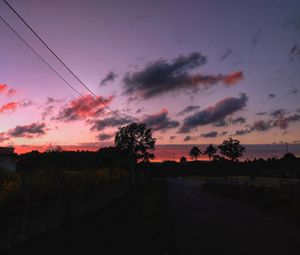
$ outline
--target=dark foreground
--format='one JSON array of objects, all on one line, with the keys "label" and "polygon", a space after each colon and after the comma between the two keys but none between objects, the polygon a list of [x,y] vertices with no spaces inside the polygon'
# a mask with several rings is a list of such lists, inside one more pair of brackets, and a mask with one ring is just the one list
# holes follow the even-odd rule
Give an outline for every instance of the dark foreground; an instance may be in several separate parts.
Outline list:
[{"label": "dark foreground", "polygon": [[170,242],[169,235],[170,223],[166,208],[166,186],[164,181],[156,181],[150,183],[147,189],[137,194],[127,194],[124,198],[105,208],[88,215],[84,219],[66,224],[62,227],[24,244],[19,245],[10,250],[5,254],[28,254],[32,255],[37,254],[127,254],[164,254],[169,250]]},{"label": "dark foreground", "polygon": [[169,179],[165,182],[160,180],[152,181],[146,190],[137,194],[130,194],[105,209],[102,209],[91,214],[79,221],[66,224],[61,228],[50,232],[25,244],[20,245],[10,250],[7,254],[66,254],[158,254],[187,255],[200,254],[261,255],[278,254],[287,255],[300,253],[300,231],[281,217],[265,213],[259,209],[237,201],[223,198],[201,191],[201,186],[199,182],[177,179]]}]

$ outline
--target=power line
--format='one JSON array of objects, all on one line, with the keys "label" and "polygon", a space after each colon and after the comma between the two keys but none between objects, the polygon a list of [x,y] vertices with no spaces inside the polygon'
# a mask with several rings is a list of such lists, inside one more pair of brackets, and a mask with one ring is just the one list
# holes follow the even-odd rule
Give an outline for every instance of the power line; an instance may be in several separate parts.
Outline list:
[{"label": "power line", "polygon": [[86,86],[72,70],[61,60],[47,44],[33,29],[20,15],[6,0],[3,0],[3,1],[15,14],[31,31],[43,44],[56,58],[76,79],[79,83],[85,87],[92,95],[94,97],[100,102],[115,115],[121,119],[126,120],[126,121],[128,120],[122,117],[113,110],[101,99],[94,94],[91,90],[91,89]]},{"label": "power line", "polygon": [[20,38],[23,42],[24,43],[36,54],[42,62],[43,62],[57,75],[74,91],[80,96],[84,98],[82,94],[79,92],[67,81],[49,64],[32,46],[26,41],[23,38],[14,28],[10,25],[9,24],[1,15],[0,18],[4,24],[5,24]]}]

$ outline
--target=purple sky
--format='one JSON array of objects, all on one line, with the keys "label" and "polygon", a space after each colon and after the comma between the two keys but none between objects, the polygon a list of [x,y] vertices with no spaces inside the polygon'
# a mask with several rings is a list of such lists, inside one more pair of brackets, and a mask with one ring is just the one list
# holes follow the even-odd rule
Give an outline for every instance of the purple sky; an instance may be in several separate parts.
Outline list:
[{"label": "purple sky", "polygon": [[[263,0],[237,0],[161,1],[126,0],[84,1],[10,0],[9,2],[33,28],[94,93],[98,95],[122,116],[133,120],[146,122],[154,131],[158,144],[196,144],[219,143],[231,136],[246,144],[285,143],[300,143],[300,2],[296,0],[269,1]],[[113,120],[108,111],[88,96],[82,102],[75,93],[43,63],[33,53],[4,23],[0,20],[0,146],[9,145],[33,147],[54,144],[74,146],[104,146],[111,143],[117,127],[125,123]],[[55,59],[20,21],[4,3],[0,0],[0,14],[10,24],[67,80],[84,95],[89,94]]]}]

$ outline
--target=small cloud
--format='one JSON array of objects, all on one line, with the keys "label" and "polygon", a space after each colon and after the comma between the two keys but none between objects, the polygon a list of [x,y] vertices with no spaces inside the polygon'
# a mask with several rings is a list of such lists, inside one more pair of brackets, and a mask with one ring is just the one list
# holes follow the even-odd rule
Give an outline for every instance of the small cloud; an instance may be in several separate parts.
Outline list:
[{"label": "small cloud", "polygon": [[13,112],[17,109],[18,105],[18,103],[16,102],[9,102],[11,103],[4,104],[4,105],[0,107],[0,114],[4,113],[5,112]]},{"label": "small cloud", "polygon": [[239,72],[235,72],[231,74],[223,76],[223,81],[225,85],[230,86],[230,85],[234,85],[240,81],[244,79],[243,72],[241,71],[237,71]]},{"label": "small cloud", "polygon": [[289,93],[292,94],[297,94],[298,93],[298,89],[295,87],[293,87],[289,89]]},{"label": "small cloud", "polygon": [[111,140],[114,136],[114,134],[102,133],[98,135],[98,140],[100,141],[104,141]]},{"label": "small cloud", "polygon": [[12,96],[16,94],[17,92],[17,90],[12,88],[8,90],[6,94],[8,95],[6,96]]},{"label": "small cloud", "polygon": [[181,116],[194,111],[199,109],[200,107],[201,106],[196,106],[190,105],[192,106],[188,106],[185,108],[180,112],[175,115],[180,116]]},{"label": "small cloud", "polygon": [[261,37],[262,31],[262,29],[258,29],[252,37],[251,40],[253,47],[255,47],[259,41]]},{"label": "small cloud", "polygon": [[0,84],[0,94],[5,94],[7,96],[12,96],[16,94],[17,90],[13,88],[9,88],[7,84]]},{"label": "small cloud", "polygon": [[286,116],[288,117],[280,116],[273,122],[273,126],[275,127],[279,127],[281,129],[287,129],[290,124],[290,123],[295,122],[296,122],[300,121],[300,115],[298,114],[293,114],[295,115]]},{"label": "small cloud", "polygon": [[234,135],[239,136],[245,135],[251,132],[251,130],[247,129],[243,129],[245,130],[237,130]]},{"label": "small cloud", "polygon": [[220,136],[224,136],[224,135],[228,134],[228,131],[223,131],[220,135]]},{"label": "small cloud", "polygon": [[287,114],[289,112],[285,109],[281,108],[276,110],[271,111],[270,116],[273,118],[280,118]]},{"label": "small cloud", "polygon": [[266,112],[259,112],[255,114],[261,116],[263,115],[266,115],[268,113]]},{"label": "small cloud", "polygon": [[6,85],[8,84],[0,84],[0,94],[5,92],[6,91],[8,86]]},{"label": "small cloud", "polygon": [[50,104],[60,103],[66,100],[62,99],[56,99],[52,97],[47,97],[47,100],[45,104],[47,105]]},{"label": "small cloud", "polygon": [[0,143],[7,141],[10,139],[5,132],[1,132],[0,135]]},{"label": "small cloud", "polygon": [[110,71],[102,80],[100,84],[100,86],[102,86],[108,83],[109,82],[113,82],[118,75],[116,74],[112,71]]},{"label": "small cloud", "polygon": [[275,98],[277,96],[274,94],[270,94],[269,93],[268,98]]},{"label": "small cloud", "polygon": [[195,140],[197,140],[197,137],[193,137],[189,135],[187,135],[184,139],[185,142]]},{"label": "small cloud", "polygon": [[300,49],[296,43],[295,45],[293,45],[289,52],[289,61],[291,62],[295,59],[300,58]]},{"label": "small cloud", "polygon": [[170,136],[169,139],[172,143],[175,138],[176,140],[176,136]]},{"label": "small cloud", "polygon": [[227,58],[232,54],[232,49],[228,49],[220,56],[219,61],[223,61]]},{"label": "small cloud", "polygon": [[212,131],[207,133],[203,133],[199,136],[201,137],[206,138],[214,138],[218,136],[218,132],[216,131]]},{"label": "small cloud", "polygon": [[239,118],[231,119],[230,118],[229,122],[235,125],[236,124],[244,124],[246,121],[247,120],[243,117],[237,117]]}]

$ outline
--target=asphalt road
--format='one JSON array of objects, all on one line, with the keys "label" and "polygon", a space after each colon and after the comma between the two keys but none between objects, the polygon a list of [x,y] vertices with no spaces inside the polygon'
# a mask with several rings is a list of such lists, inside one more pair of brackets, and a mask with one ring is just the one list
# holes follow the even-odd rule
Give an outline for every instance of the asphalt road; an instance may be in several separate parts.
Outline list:
[{"label": "asphalt road", "polygon": [[201,184],[197,182],[180,179],[168,179],[168,200],[171,216],[173,219],[173,246],[171,254],[181,255],[206,254],[204,255],[217,254],[244,255],[251,254],[278,255],[300,254],[300,231],[284,219],[279,216],[268,214],[259,209],[243,203],[229,199],[221,198],[205,192],[201,192]]}]

